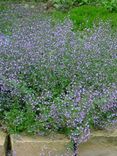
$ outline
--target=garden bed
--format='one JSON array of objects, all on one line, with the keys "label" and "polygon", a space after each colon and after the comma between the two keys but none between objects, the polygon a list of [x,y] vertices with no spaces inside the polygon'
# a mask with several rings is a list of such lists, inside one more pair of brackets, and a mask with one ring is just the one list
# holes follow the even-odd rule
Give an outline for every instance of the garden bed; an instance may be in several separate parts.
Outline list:
[{"label": "garden bed", "polygon": [[[78,152],[78,148],[82,142],[86,142],[89,138],[92,129],[100,129],[105,130],[110,126],[114,126],[117,122],[117,88],[116,84],[117,70],[117,45],[117,32],[113,32],[112,28],[109,22],[100,21],[98,24],[92,23],[92,29],[85,27],[85,29],[74,29],[75,25],[70,16],[63,16],[65,17],[62,21],[55,20],[52,16],[48,16],[46,12],[38,11],[38,7],[31,5],[13,4],[7,9],[0,12],[1,27],[0,34],[0,53],[1,61],[0,100],[0,113],[1,129],[3,129],[10,134],[21,134],[23,133],[32,135],[43,135],[42,142],[49,144],[48,149],[55,145],[59,144],[62,151],[64,151],[64,144],[70,140],[75,154],[77,156]],[[13,149],[13,153],[20,149],[19,143],[23,149],[22,142],[29,142],[36,141],[29,137],[28,141],[27,141],[27,137],[18,137],[22,139],[17,140],[18,136],[11,135],[11,144]],[[56,139],[55,144],[51,145],[53,141],[46,136],[51,133],[64,134],[68,139],[67,141],[58,139]],[[32,143],[31,143],[27,149],[31,150]],[[83,25],[79,18],[80,25]],[[15,146],[14,142],[18,142],[16,146]],[[80,11],[77,12],[82,12],[82,6]],[[100,137],[104,139],[103,135]],[[73,11],[72,16],[75,12],[78,13]]]}]

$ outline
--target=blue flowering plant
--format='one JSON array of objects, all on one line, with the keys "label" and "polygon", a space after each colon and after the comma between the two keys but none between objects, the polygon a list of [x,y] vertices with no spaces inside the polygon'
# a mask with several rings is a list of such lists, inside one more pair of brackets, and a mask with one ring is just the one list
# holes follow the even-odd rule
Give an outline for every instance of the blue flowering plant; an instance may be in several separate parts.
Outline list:
[{"label": "blue flowering plant", "polygon": [[[2,122],[1,128],[5,128],[10,133],[19,133],[21,132],[39,134],[44,134],[54,132],[64,133],[69,136],[74,143],[75,146],[85,141],[89,138],[91,128],[103,128],[107,127],[111,124],[115,125],[117,122],[117,88],[116,84],[117,70],[116,66],[117,64],[117,35],[115,31],[114,35],[111,31],[110,25],[107,23],[100,22],[97,28],[94,24],[94,29],[90,30],[88,29],[84,32],[79,31],[75,32],[73,30],[73,23],[68,19],[66,19],[62,22],[55,23],[52,19],[41,15],[36,18],[29,12],[23,12],[29,15],[28,18],[23,17],[17,19],[12,26],[12,35],[5,35],[4,33],[0,33],[0,61],[1,65],[0,80],[0,119]],[[22,11],[17,12],[22,15]],[[78,150],[74,149],[75,153]]]}]

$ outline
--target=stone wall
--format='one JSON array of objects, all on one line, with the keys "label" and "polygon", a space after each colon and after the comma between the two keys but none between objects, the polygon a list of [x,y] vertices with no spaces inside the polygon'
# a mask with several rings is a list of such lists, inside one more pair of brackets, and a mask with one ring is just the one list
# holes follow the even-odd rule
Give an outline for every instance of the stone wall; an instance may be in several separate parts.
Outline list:
[{"label": "stone wall", "polygon": [[[73,156],[72,148],[71,148],[70,144],[70,140],[63,135],[56,134],[48,136],[43,137],[41,136],[36,136],[16,135],[12,135],[9,137],[5,133],[1,132],[0,133],[0,156]],[[113,130],[115,131],[108,131],[110,132],[104,131],[96,131],[91,134],[91,137],[88,142],[84,143],[79,146],[79,150],[80,156],[117,156],[117,130]],[[11,155],[7,155],[8,148],[6,147],[11,147]],[[10,138],[10,143],[7,139]],[[8,144],[12,145],[10,146],[6,145]]]}]

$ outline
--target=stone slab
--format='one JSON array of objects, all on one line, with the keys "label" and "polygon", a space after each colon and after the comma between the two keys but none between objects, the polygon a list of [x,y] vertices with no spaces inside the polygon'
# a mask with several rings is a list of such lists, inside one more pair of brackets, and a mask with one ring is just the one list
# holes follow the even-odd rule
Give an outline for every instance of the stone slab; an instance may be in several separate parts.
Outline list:
[{"label": "stone slab", "polygon": [[116,129],[112,131],[94,131],[91,135],[91,137],[88,142],[85,143],[80,145],[79,150],[80,156],[117,156],[117,129]]},{"label": "stone slab", "polygon": [[80,145],[79,150],[80,156],[117,156],[117,146],[111,145],[112,144],[102,143],[97,144],[99,143],[95,144],[97,143],[93,144],[92,144],[88,142],[82,145]]},{"label": "stone slab", "polygon": [[109,143],[110,145],[110,142],[112,146],[112,144],[116,146],[117,146],[117,129],[110,131],[96,131],[91,134],[91,137],[90,142],[94,143],[98,142],[99,143]]},{"label": "stone slab", "polygon": [[69,148],[70,139],[69,141],[64,135],[60,135],[44,137],[38,136],[40,137],[34,136],[36,137],[30,137],[22,135],[11,135],[11,140],[12,152],[13,156],[72,156],[72,152]]},{"label": "stone slab", "polygon": [[6,154],[6,141],[7,135],[4,133],[0,131],[0,156],[5,156]]},{"label": "stone slab", "polygon": [[[11,140],[12,150],[13,156],[73,156],[73,154],[69,147],[70,140],[68,139],[63,135],[49,136],[44,137],[38,136],[40,137],[34,136],[36,137],[30,137],[23,135],[11,135]],[[79,150],[79,152],[80,156],[117,156],[117,130],[113,130],[115,131],[95,131],[91,133],[91,137],[88,142],[85,143],[80,145]],[[66,149],[68,148],[69,150]]]}]

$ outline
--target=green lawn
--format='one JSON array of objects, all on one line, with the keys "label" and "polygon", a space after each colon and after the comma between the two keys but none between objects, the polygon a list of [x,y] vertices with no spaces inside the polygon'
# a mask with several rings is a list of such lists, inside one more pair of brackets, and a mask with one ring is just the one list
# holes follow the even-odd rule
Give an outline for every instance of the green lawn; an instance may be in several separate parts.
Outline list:
[{"label": "green lawn", "polygon": [[[114,31],[117,27],[117,13],[112,12],[114,13],[109,12],[106,8],[97,6],[87,6],[83,5],[85,6],[75,7],[71,9],[67,12],[64,12],[55,10],[51,10],[51,12],[47,12],[47,16],[50,15],[55,21],[60,20],[64,20],[65,17],[69,17],[73,22],[74,24],[74,28],[75,30],[79,29],[80,30],[84,30],[86,28],[92,28],[93,24],[93,23],[98,24],[100,20],[105,21],[110,21],[111,25]],[[1,32],[8,34],[10,33],[10,29],[12,25],[12,23],[8,21],[4,21],[4,13],[3,13],[1,12],[5,11],[9,9],[9,3],[5,2],[6,3],[0,2],[0,33]],[[2,13],[2,16],[1,14]]]},{"label": "green lawn", "polygon": [[5,13],[9,8],[9,4],[7,3],[0,2],[0,32],[7,34],[10,34],[10,29],[12,25],[12,23],[7,20],[4,19],[4,15]]},{"label": "green lawn", "polygon": [[117,25],[117,13],[113,13],[109,12],[106,8],[102,7],[88,6],[81,6],[79,7],[73,8],[66,13],[65,13],[58,11],[53,11],[52,13],[52,17],[55,19],[64,19],[64,17],[69,17],[73,22],[76,29],[78,29],[82,30],[86,28],[91,28],[93,25],[93,23],[98,23],[100,20],[107,21],[109,20],[113,29],[116,29]]}]

